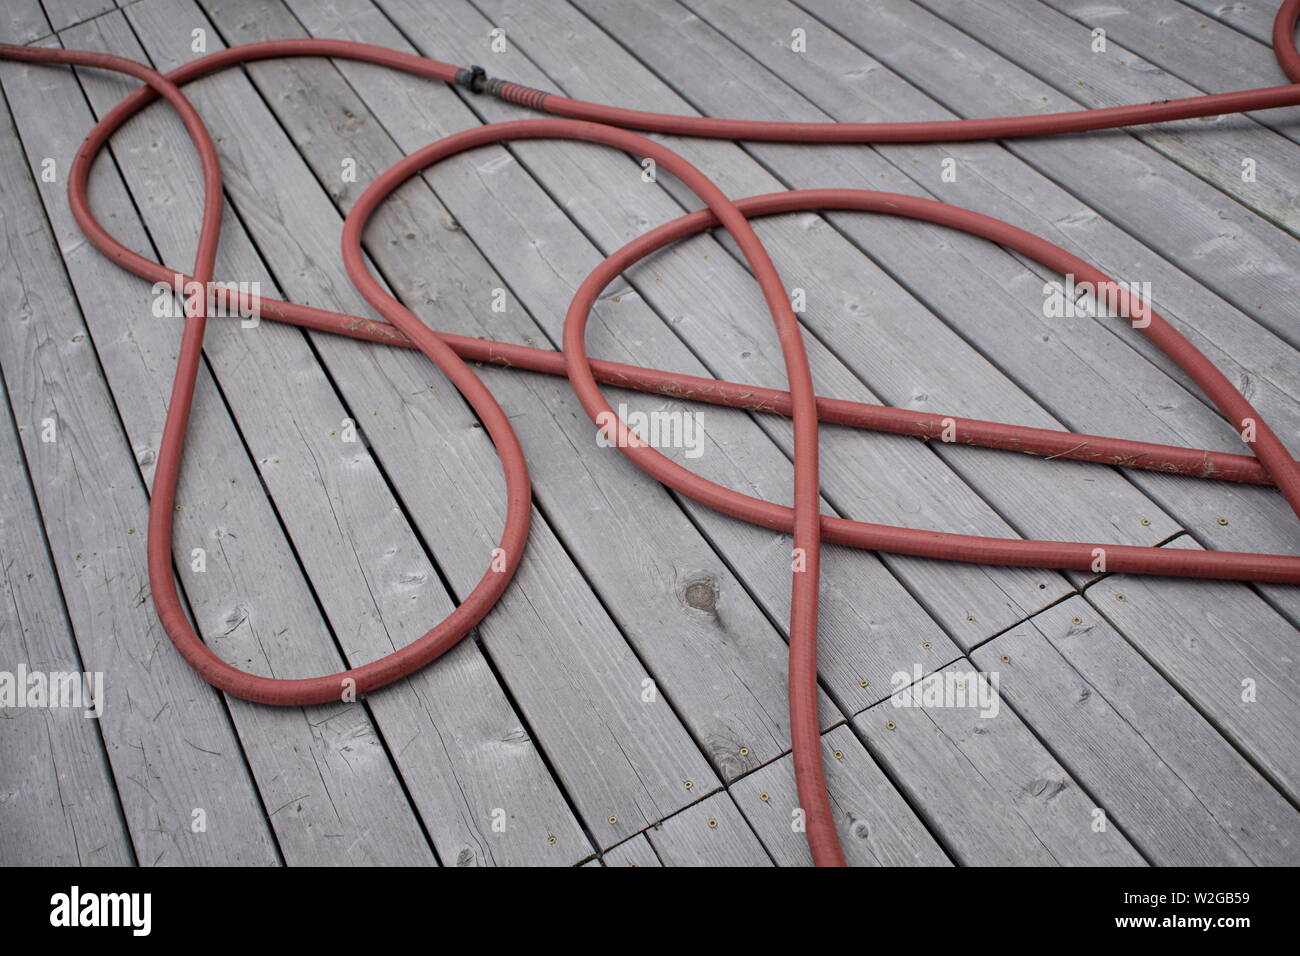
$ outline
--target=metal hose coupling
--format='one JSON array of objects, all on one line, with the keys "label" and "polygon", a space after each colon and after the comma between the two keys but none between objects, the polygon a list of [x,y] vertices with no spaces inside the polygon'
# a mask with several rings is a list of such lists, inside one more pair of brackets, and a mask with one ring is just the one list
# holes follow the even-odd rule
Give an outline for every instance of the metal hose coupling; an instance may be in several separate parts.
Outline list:
[{"label": "metal hose coupling", "polygon": [[506,101],[532,109],[541,109],[545,99],[549,94],[543,91],[499,78],[489,77],[485,69],[479,65],[458,68],[455,74],[455,83],[475,93],[485,93]]}]

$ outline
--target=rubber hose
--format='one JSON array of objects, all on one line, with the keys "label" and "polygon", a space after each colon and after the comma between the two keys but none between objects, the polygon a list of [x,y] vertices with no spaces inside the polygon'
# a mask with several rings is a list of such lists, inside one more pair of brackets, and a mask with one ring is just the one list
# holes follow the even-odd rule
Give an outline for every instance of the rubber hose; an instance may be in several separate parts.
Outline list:
[{"label": "rubber hose", "polygon": [[[676,152],[619,127],[701,136],[805,142],[926,142],[1074,132],[1300,104],[1300,59],[1293,41],[1300,0],[1285,0],[1274,23],[1274,53],[1292,85],[1149,104],[1028,117],[887,124],[773,123],[653,114],[587,103],[500,81],[414,55],[347,41],[299,39],[236,46],[192,62],[166,75],[124,58],[88,52],[0,45],[0,58],[98,67],[128,74],[146,83],[99,120],[78,151],[69,180],[69,201],[76,220],[93,244],[121,266],[152,281],[193,281],[208,290],[220,235],[221,183],[217,153],[199,115],[178,88],[188,81],[234,64],[278,56],[323,55],[364,60],[491,92],[507,100],[571,118],[495,124],[449,136],[400,161],[368,187],[344,221],[343,254],[350,278],[389,324],[240,294],[238,306],[281,321],[423,351],[458,388],[487,428],[503,465],[507,497],[506,524],[490,567],[456,610],[415,642],[378,661],[329,676],[297,680],[270,679],[236,669],[211,652],[191,627],[177,593],[172,567],[172,511],[207,319],[203,296],[186,298],[184,331],[151,493],[148,552],[151,588],[160,620],[179,652],[209,683],[244,699],[279,705],[318,704],[373,690],[413,672],[449,649],[490,610],[514,574],[526,541],[532,501],[523,452],[505,414],[464,359],[567,374],[592,421],[615,421],[616,446],[659,481],[726,514],[794,534],[790,659],[791,735],[797,785],[812,857],[817,865],[843,865],[823,773],[816,705],[816,630],[820,540],[877,550],[972,562],[1065,569],[1089,569],[1101,548],[1109,571],[1300,583],[1300,560],[1295,557],[973,537],[877,525],[818,515],[818,419],[931,439],[937,427],[955,427],[967,443],[1276,486],[1300,514],[1300,469],[1254,408],[1196,348],[1153,310],[1143,332],[1194,380],[1252,447],[1257,463],[1241,456],[918,413],[816,397],[798,327],[783,285],[747,218],[791,210],[850,209],[910,216],[984,236],[1056,270],[1096,283],[1113,281],[1063,249],[1004,222],[931,200],[860,190],[806,190],[732,201]],[[644,234],[605,260],[581,285],[565,318],[563,354],[434,332],[383,290],[366,268],[360,245],[366,222],[385,197],[414,172],[464,149],[521,138],[564,138],[597,142],[656,160],[696,192],[708,207]],[[588,313],[599,294],[616,275],[656,249],[719,224],[731,232],[759,283],[777,329],[790,388],[787,393],[589,359],[582,339]],[[131,252],[101,227],[90,209],[87,191],[91,162],[121,123],[160,95],[178,112],[200,156],[204,179],[203,215],[194,266],[188,277]],[[640,440],[608,407],[597,382],[792,416],[795,436],[793,509],[746,496],[689,472]],[[229,307],[229,293],[218,286],[213,299]],[[1120,286],[1121,315],[1132,304]]]}]

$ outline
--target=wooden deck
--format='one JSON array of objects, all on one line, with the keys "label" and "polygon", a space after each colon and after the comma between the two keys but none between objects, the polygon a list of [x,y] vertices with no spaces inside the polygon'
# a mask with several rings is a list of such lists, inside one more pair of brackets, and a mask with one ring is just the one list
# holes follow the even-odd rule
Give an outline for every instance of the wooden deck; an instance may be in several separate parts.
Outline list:
[{"label": "wooden deck", "polygon": [[[270,710],[213,692],[175,654],[153,615],[144,559],[147,499],[181,324],[152,316],[149,285],[115,268],[84,240],[67,207],[65,171],[86,130],[135,84],[112,74],[1,63],[0,208],[4,246],[0,332],[0,555],[4,570],[0,670],[102,672],[102,717],[67,708],[0,708],[0,864],[801,865],[785,694],[788,540],[676,498],[605,447],[562,379],[484,369],[526,448],[536,499],[529,552],[504,600],[453,654],[357,705]],[[830,548],[824,558],[820,674],[829,782],[849,860],[856,865],[1300,864],[1300,588],[973,567]],[[416,51],[572,96],[656,111],[801,120],[944,119],[1102,106],[1283,83],[1267,43],[1274,4],[1179,0],[798,0],[334,0],[7,0],[4,41],[115,52],[169,70],[192,58],[195,29],[208,47],[315,34]],[[457,394],[422,356],[267,323],[250,330],[218,320],[209,333],[176,517],[179,579],[200,632],[230,662],[275,677],[308,676],[375,659],[421,634],[476,582],[503,520],[502,480],[491,443]],[[1300,110],[1125,131],[999,143],[818,148],[673,139],[673,146],[735,196],[811,186],[850,186],[928,195],[1011,221],[1128,280],[1150,282],[1156,303],[1248,396],[1300,454]],[[1043,317],[1042,269],[979,239],[884,216],[782,216],[757,225],[788,285],[807,290],[806,334],[819,393],[925,410],[1233,451],[1237,437],[1177,370],[1123,322]],[[604,254],[698,202],[670,177],[643,183],[635,158],[587,145],[536,140],[457,156],[397,192],[366,234],[374,264],[406,304],[439,330],[556,347],[570,295]],[[301,303],[370,316],[339,262],[340,221],[365,185],[401,156],[444,134],[526,111],[367,64],[306,60],[257,63],[187,87],[223,151],[227,212],[217,274]],[[826,511],[859,519],[980,534],[1297,553],[1298,524],[1275,491],[827,428],[822,442]],[[588,339],[595,356],[779,387],[785,376],[760,296],[729,240],[701,235],[638,266],[603,297]],[[93,172],[95,209],[126,245],[176,266],[190,263],[199,213],[199,165],[176,117],[156,105],[126,125]],[[634,409],[698,411],[708,440],[691,469],[756,495],[789,500],[791,428],[786,420],[610,392]],[[1000,710],[893,706],[893,674],[997,672]],[[492,28],[505,30],[506,52],[488,50]],[[1107,52],[1091,51],[1093,28],[1107,30]],[[361,441],[341,441],[343,420],[356,421]]]}]

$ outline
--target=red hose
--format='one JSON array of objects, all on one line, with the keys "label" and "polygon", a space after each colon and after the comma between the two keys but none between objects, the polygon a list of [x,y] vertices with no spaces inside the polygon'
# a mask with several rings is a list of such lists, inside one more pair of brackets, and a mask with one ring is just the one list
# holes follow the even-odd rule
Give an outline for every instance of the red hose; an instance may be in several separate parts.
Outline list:
[{"label": "red hose", "polygon": [[[1143,333],[1189,375],[1250,445],[1255,457],[1008,425],[817,397],[785,288],[748,219],[798,209],[851,209],[918,218],[983,236],[1057,271],[1097,284],[1114,281],[1060,247],[999,220],[932,200],[864,190],[805,190],[732,200],[676,152],[621,127],[712,137],[817,142],[920,142],[1034,136],[1300,105],[1300,57],[1293,42],[1300,0],[1285,0],[1274,23],[1274,53],[1293,85],[1139,105],[1028,117],[885,124],[771,123],[646,113],[572,100],[405,53],[348,41],[296,39],[235,46],[192,62],[164,76],[134,61],[98,53],[0,45],[0,58],[97,67],[125,73],[145,82],[98,121],[76,154],[69,179],[69,202],[77,222],[94,245],[125,269],[153,281],[211,283],[220,230],[221,184],[218,156],[201,118],[178,88],[194,78],[250,60],[293,55],[321,55],[363,60],[462,85],[568,118],[498,123],[453,134],[399,161],[366,189],[345,219],[343,259],[354,284],[388,324],[215,288],[214,302],[300,326],[421,350],[448,376],[487,427],[501,459],[508,494],[505,527],[489,568],[457,609],[424,636],[380,660],[328,676],[296,680],[265,678],[236,669],[209,650],[188,622],[171,573],[172,512],[206,323],[205,303],[197,298],[185,302],[185,327],[151,495],[148,554],[151,589],[160,620],[179,653],[211,684],[238,697],[267,704],[304,705],[347,699],[405,677],[451,648],[492,608],[514,574],[526,542],[532,503],[524,455],[507,417],[465,359],[567,375],[592,421],[616,421],[616,445],[641,468],[672,488],[723,513],[794,535],[790,655],[791,735],[797,785],[812,857],[817,865],[844,865],[824,780],[816,704],[817,591],[821,540],[879,551],[996,565],[1090,570],[1101,548],[1108,571],[1300,584],[1300,559],[1292,556],[988,538],[878,525],[819,515],[818,420],[928,438],[948,436],[965,443],[1254,484],[1275,484],[1300,515],[1300,469],[1258,413],[1211,362],[1148,305]],[[599,143],[655,160],[698,194],[707,208],[659,226],[609,256],[579,287],[565,319],[563,353],[434,332],[382,288],[366,267],[360,244],[369,216],[397,186],[419,170],[468,148],[524,138],[564,138]],[[776,326],[790,388],[785,392],[588,359],[583,334],[591,306],[613,278],[647,255],[679,239],[721,225],[731,233],[758,281]],[[120,124],[160,95],[177,111],[200,155],[204,177],[204,209],[193,274],[186,276],[126,249],[100,225],[90,209],[87,188],[91,162]],[[741,494],[689,472],[640,440],[611,410],[597,383],[791,416],[794,423],[794,505],[789,507]],[[1130,302],[1117,286],[1121,315]]]}]

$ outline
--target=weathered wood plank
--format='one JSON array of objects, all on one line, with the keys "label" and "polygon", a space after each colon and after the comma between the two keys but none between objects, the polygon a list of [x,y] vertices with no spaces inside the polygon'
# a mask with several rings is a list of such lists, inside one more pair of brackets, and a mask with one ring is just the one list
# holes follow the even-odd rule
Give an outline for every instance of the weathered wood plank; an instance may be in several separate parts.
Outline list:
[{"label": "weathered wood plank", "polygon": [[[528,552],[509,590],[479,629],[484,648],[588,826],[604,846],[612,844],[718,786],[718,779],[663,696],[652,706],[642,700],[646,672],[540,514],[534,513]],[[504,517],[504,483],[492,443],[463,401],[421,355],[313,334],[313,344],[408,511],[458,597],[467,593],[489,566]],[[370,314],[337,260],[338,213],[260,97],[242,73],[228,72],[190,88],[190,96],[213,128],[241,134],[219,134],[227,165],[226,190],[255,243],[275,269],[283,292],[296,300],[354,314]],[[150,55],[166,69],[192,57],[186,30],[159,31]],[[127,9],[131,18],[181,12],[186,23],[203,21],[203,14],[189,4],[155,4]],[[319,422],[316,427],[337,428],[337,422]],[[209,50],[219,42],[210,30]]]},{"label": "weathered wood plank", "polygon": [[[1226,736],[1245,752],[1274,783],[1295,799],[1300,799],[1300,742],[1294,730],[1300,723],[1300,666],[1294,625],[1262,603],[1249,589],[1227,582],[1111,575],[1085,590],[1085,598],[1101,613]],[[1169,547],[1198,548],[1197,543],[1185,537],[1170,543]]]},{"label": "weathered wood plank", "polygon": [[[342,404],[302,333],[267,323],[252,329],[217,321],[204,348],[260,472],[247,484],[254,490],[263,479],[343,651],[352,664],[374,660],[411,641],[452,610],[452,601],[374,460],[363,446],[339,441],[339,423],[357,413]],[[468,640],[438,665],[369,698],[368,707],[442,860],[459,864],[576,862],[592,850],[478,646]],[[200,178],[196,161],[168,110],[151,109],[116,135],[113,146],[164,261],[185,263],[191,255],[201,196],[189,185]],[[276,289],[237,218],[229,215],[217,273],[260,282],[268,292]],[[114,15],[80,28],[79,44],[145,58],[123,18]],[[91,74],[84,83],[93,106],[103,112],[119,100],[125,87],[102,74]],[[134,28],[146,42],[177,25],[143,9]],[[139,340],[151,335],[147,325],[136,333]]]},{"label": "weathered wood plank", "polygon": [[1288,802],[1080,596],[1059,604],[974,651],[972,658],[983,670],[999,672],[999,694],[1024,718],[1063,764],[1103,802],[1113,822],[1155,863],[1162,865],[1293,865],[1300,856],[1300,817]]},{"label": "weathered wood plank", "polygon": [[55,31],[61,31],[72,25],[85,21],[116,8],[113,0],[41,0],[46,16]]},{"label": "weathered wood plank", "polygon": [[[1259,41],[1271,46],[1272,26],[1277,12],[1275,4],[1256,2],[1222,2],[1222,0],[1184,0],[1188,5],[1204,14],[1230,26]],[[1282,75],[1279,71],[1275,76],[1275,82],[1279,83],[1283,82]]]},{"label": "weathered wood plank", "polygon": [[646,836],[664,866],[725,867],[750,866],[772,866],[772,860],[727,792],[720,792],[688,808],[646,831]]},{"label": "weathered wood plank", "polygon": [[[0,669],[16,698],[0,703],[0,861],[5,866],[124,866],[135,862],[96,719],[94,695],[95,677],[77,682],[89,696],[27,700],[27,682],[18,683],[19,666],[57,687],[55,675],[82,674],[84,670],[62,604],[57,576],[49,555],[14,424],[6,402],[0,409],[0,599],[8,610],[0,624]],[[25,238],[5,232],[5,245],[30,244]],[[11,248],[4,257],[7,263],[15,257]]]},{"label": "weathered wood plank", "polygon": [[6,19],[0,26],[0,41],[17,44],[24,44],[49,34],[51,29],[39,0],[11,0],[6,6]]},{"label": "weathered wood plank", "polygon": [[610,849],[603,854],[602,859],[605,866],[612,867],[662,867],[663,865],[644,834],[638,834],[629,840]]},{"label": "weathered wood plank", "polygon": [[[144,547],[147,501],[136,464],[108,389],[28,169],[47,154],[20,140],[6,108],[0,146],[0,226],[8,239],[6,268],[0,271],[0,292],[16,306],[13,320],[0,323],[0,360],[83,668],[105,673],[105,703],[100,725],[135,849],[140,863],[271,864],[278,860],[275,847],[225,706],[178,656],[166,652],[167,641],[148,602]],[[44,99],[43,118],[70,78],[54,70],[0,63],[0,79],[11,104],[21,89]],[[76,233],[60,229],[69,266],[95,254]],[[44,443],[39,438],[45,419],[54,420],[59,440]],[[191,830],[195,808],[207,810],[207,832]],[[62,181],[41,186],[60,204],[65,201]],[[93,174],[93,185],[102,190],[108,179],[102,164]],[[69,153],[58,153],[65,173]]]},{"label": "weathered wood plank", "polygon": [[[843,725],[823,735],[823,757],[836,825],[849,866],[947,866],[951,861],[848,726]],[[799,806],[791,757],[787,756],[730,785],[731,795],[778,866],[810,866],[812,861],[804,832],[795,828],[794,812]]]},{"label": "weathered wood plank", "polygon": [[[1060,279],[1041,270],[1027,271],[984,243],[942,231],[896,232],[883,244],[860,232],[864,246],[886,261],[981,352],[992,357],[1018,383],[1077,430],[1240,452],[1242,444],[1180,372],[1174,376],[1182,387],[1161,375],[1172,363],[1125,322],[1046,318],[1041,307],[1043,281]],[[1088,190],[1088,182],[1131,154],[1148,157],[1147,181],[1175,167],[1130,140],[1120,137],[1089,140],[1087,163],[1073,144],[1049,139],[1009,143],[1059,179],[1064,188],[1006,149],[993,144],[880,146],[879,151],[916,179],[899,191],[916,192],[922,185],[936,196],[999,217],[1072,249],[1117,276],[1150,280],[1157,305],[1253,400],[1288,442],[1300,437],[1300,363],[1291,347],[1071,195]],[[742,76],[748,88],[776,92],[787,82],[838,120],[945,118],[953,115],[894,76],[831,31],[810,21],[806,28],[816,56],[779,53],[780,79],[747,70]],[[1283,498],[1269,490],[1193,480],[1134,470],[1126,476],[1201,540],[1219,549],[1288,552],[1295,547],[1294,520]],[[817,12],[844,22],[851,37],[890,50],[924,50],[937,71],[951,68],[926,32],[931,25],[954,44],[971,41],[917,7],[878,5],[865,27],[855,10],[824,4]],[[724,0],[691,0],[757,60],[771,52],[772,38]],[[1045,522],[1034,529],[1042,537],[1085,539],[1086,524],[1044,502]],[[1300,622],[1300,591],[1286,587],[1266,587],[1269,598]],[[835,175],[833,168],[800,173],[808,163],[789,165],[792,185],[813,185]],[[954,253],[962,258],[960,273],[980,276],[981,283],[935,283],[931,276],[952,270]],[[942,182],[938,171],[949,152],[961,159],[956,182]],[[787,5],[773,2],[764,23],[805,16]],[[1037,479],[1053,490],[1061,478],[1045,470]],[[997,113],[996,93],[987,93],[983,113]],[[971,319],[988,312],[1000,315],[997,324]],[[796,119],[826,118],[805,111],[786,114]],[[974,44],[962,53],[975,60],[982,49]],[[853,346],[840,334],[836,351]],[[984,399],[966,394],[964,408]],[[1116,540],[1102,530],[1093,540]],[[1233,517],[1227,526],[1216,520],[1225,513]],[[827,337],[840,332],[828,323]]]},{"label": "weathered wood plank", "polygon": [[[1011,708],[956,706],[897,706],[906,690],[854,719],[854,729],[960,864],[971,865],[1142,865],[1142,858],[1116,826],[1094,829],[1098,804],[1042,745]],[[974,696],[977,682],[987,689],[986,677],[976,674],[969,661],[962,661],[922,681],[924,686],[962,680],[964,694]]]}]

